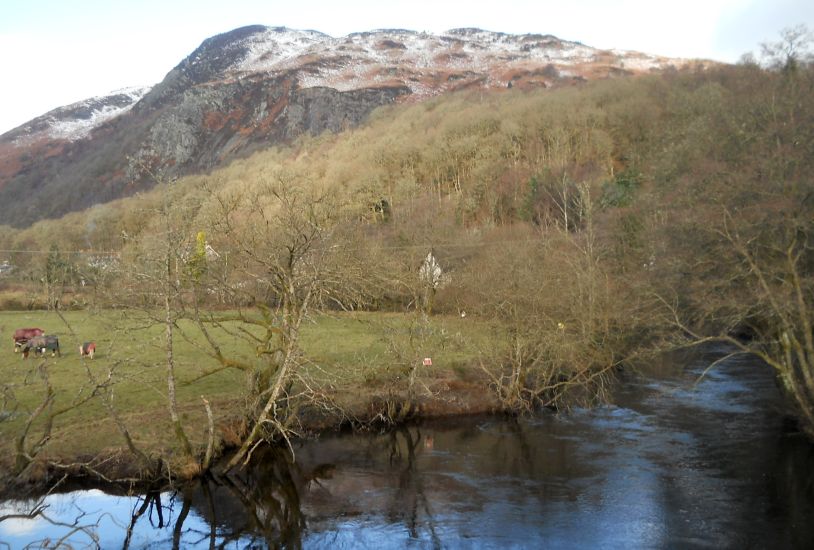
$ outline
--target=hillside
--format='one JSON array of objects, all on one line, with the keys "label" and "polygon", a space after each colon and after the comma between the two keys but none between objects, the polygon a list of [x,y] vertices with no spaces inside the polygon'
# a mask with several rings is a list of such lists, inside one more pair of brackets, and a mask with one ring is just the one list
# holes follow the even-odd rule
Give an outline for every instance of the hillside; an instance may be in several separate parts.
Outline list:
[{"label": "hillside", "polygon": [[313,31],[255,26],[241,28],[207,39],[153,88],[120,92],[57,109],[0,136],[0,221],[21,228],[39,219],[55,217],[147,189],[156,183],[148,173],[159,171],[166,177],[204,172],[269,145],[289,142],[301,135],[334,132],[360,124],[374,108],[396,102],[415,102],[453,91],[469,89],[495,90],[559,87],[594,79],[707,65],[703,62],[662,58],[636,52],[600,50],[547,35],[511,35],[472,29],[458,29],[437,35],[401,30],[378,30],[335,38]]}]

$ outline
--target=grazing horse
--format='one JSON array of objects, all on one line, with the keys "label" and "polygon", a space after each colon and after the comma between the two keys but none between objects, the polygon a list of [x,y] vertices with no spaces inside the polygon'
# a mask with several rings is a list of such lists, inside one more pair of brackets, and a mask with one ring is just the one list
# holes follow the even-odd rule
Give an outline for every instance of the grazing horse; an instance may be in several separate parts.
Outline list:
[{"label": "grazing horse", "polygon": [[52,352],[52,356],[61,356],[58,337],[54,335],[44,335],[42,336],[37,336],[30,339],[22,346],[22,352],[24,360],[28,357],[29,352],[33,350],[35,354],[45,354],[47,350]]},{"label": "grazing horse", "polygon": [[96,346],[94,342],[84,342],[79,348],[80,357],[84,357],[86,356],[93,360],[95,354]]},{"label": "grazing horse", "polygon": [[13,337],[15,353],[19,351],[22,346],[27,343],[29,339],[41,336],[45,333],[41,328],[24,328],[15,330]]}]

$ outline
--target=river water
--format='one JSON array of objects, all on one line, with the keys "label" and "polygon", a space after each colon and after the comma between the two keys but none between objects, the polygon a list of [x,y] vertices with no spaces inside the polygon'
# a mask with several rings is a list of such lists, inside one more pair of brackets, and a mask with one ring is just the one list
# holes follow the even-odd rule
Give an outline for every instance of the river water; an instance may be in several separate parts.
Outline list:
[{"label": "river water", "polygon": [[520,420],[489,417],[448,419],[414,425],[384,434],[336,434],[297,445],[295,462],[279,451],[260,451],[252,468],[228,478],[201,482],[177,491],[131,497],[110,495],[96,489],[52,495],[37,501],[0,503],[0,515],[26,512],[39,505],[44,511],[32,519],[10,519],[0,522],[0,540],[11,548],[35,547],[168,548],[261,548],[278,546],[324,548],[814,548],[814,447],[785,426],[778,394],[768,367],[750,359],[731,359],[700,377],[706,366],[723,352],[709,352],[659,370],[659,378],[627,374],[614,399],[615,405],[560,415],[546,414]]}]

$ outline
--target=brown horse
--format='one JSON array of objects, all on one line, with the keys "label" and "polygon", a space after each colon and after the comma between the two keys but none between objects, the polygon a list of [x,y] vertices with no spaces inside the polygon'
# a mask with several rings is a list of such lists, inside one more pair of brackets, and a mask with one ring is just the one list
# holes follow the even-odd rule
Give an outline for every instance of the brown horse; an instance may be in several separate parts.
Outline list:
[{"label": "brown horse", "polygon": [[18,352],[22,346],[28,342],[32,338],[44,335],[43,329],[37,328],[23,328],[15,330],[13,337],[14,345],[14,351]]},{"label": "brown horse", "polygon": [[79,348],[80,357],[84,357],[86,356],[93,360],[95,354],[96,346],[94,342],[84,342]]}]

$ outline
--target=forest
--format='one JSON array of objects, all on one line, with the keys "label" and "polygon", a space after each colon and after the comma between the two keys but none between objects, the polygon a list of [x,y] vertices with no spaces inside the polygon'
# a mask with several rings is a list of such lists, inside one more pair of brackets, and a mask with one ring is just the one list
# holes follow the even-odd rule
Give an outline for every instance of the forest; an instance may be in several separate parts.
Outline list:
[{"label": "forest", "polygon": [[[5,345],[11,330],[29,319],[51,323],[67,342],[107,338],[93,364],[71,358],[74,375],[65,373],[67,358],[31,358],[22,372],[19,357],[5,351],[1,421],[6,476],[35,478],[51,471],[92,472],[103,478],[126,477],[110,457],[134,463],[140,478],[192,476],[210,468],[217,455],[231,449],[227,469],[246,461],[261,440],[287,440],[324,425],[394,424],[420,414],[480,409],[521,415],[542,408],[561,410],[605,401],[620,369],[633,369],[660,353],[715,341],[727,342],[732,354],[756,354],[773,369],[803,432],[814,434],[814,165],[814,67],[800,55],[801,45],[788,36],[759,63],[748,58],[733,66],[591,82],[556,90],[468,92],[379,109],[360,127],[273,147],[208,173],[175,180],[143,167],[157,185],[153,190],[19,230],[0,225],[0,260],[11,266],[0,274],[0,324]],[[76,426],[91,420],[107,425],[105,444],[77,445]],[[164,437],[147,430],[144,411],[159,410]],[[480,407],[455,406],[456,391],[482,396]],[[431,373],[425,360],[444,370],[444,377]],[[152,389],[129,400],[140,387]]]}]

